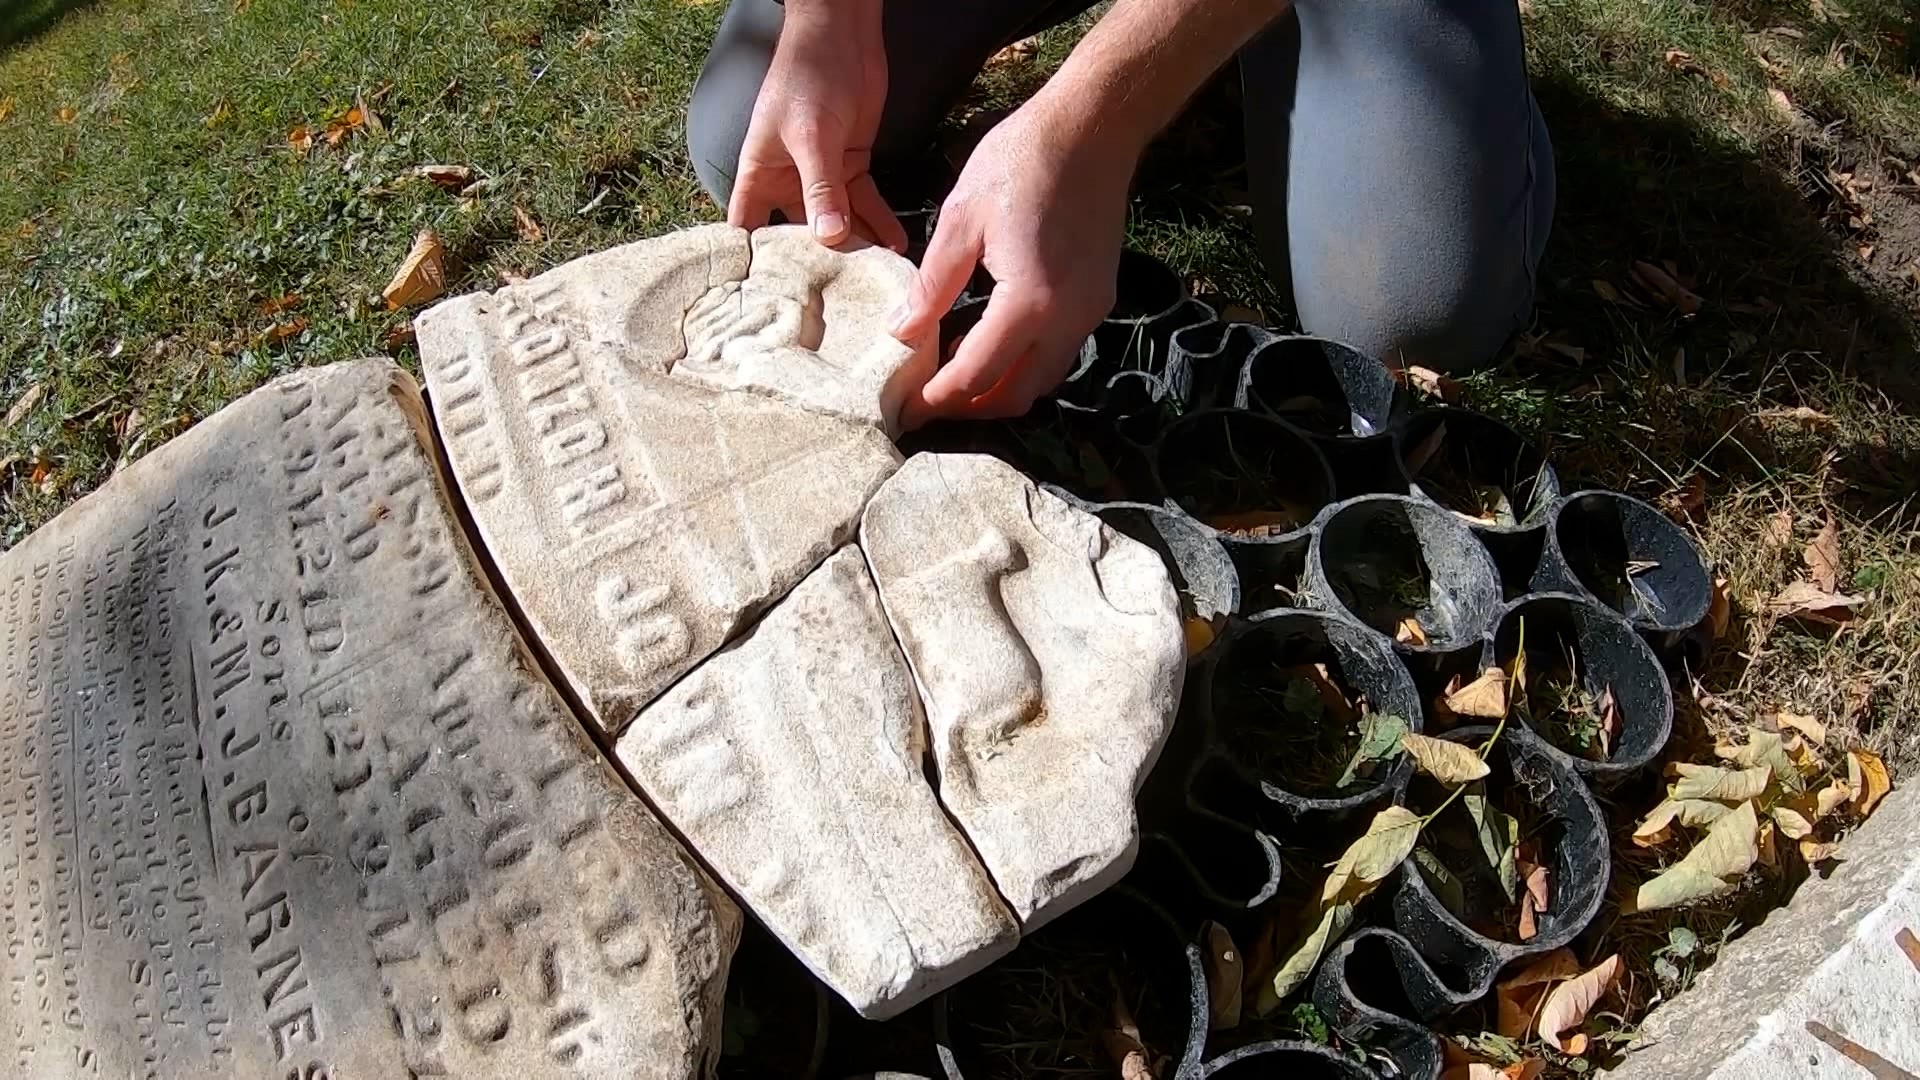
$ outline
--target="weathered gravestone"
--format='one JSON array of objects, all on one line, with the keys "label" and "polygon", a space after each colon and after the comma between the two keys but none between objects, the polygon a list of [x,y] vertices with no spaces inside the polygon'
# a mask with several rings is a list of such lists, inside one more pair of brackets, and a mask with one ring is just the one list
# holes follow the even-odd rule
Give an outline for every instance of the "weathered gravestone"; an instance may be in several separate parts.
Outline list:
[{"label": "weathered gravestone", "polygon": [[[884,329],[911,282],[911,265],[885,250],[827,251],[796,226],[747,232],[715,225],[592,254],[524,282],[443,303],[418,320],[423,363],[448,454],[480,535],[533,632],[651,801],[731,890],[820,977],[869,1018],[896,1014],[1007,951],[1016,937],[1093,895],[1131,867],[1138,838],[1132,799],[1173,723],[1184,660],[1176,596],[1157,555],[987,459],[922,457],[904,467],[891,442],[903,398],[930,375],[933,348],[901,346]],[[929,744],[938,788],[925,780]]]},{"label": "weathered gravestone", "polygon": [[1608,1075],[1615,1080],[1769,1080],[1813,1078],[1900,1080],[1920,1074],[1920,846],[1920,793],[1905,788],[1892,794],[1839,848],[1839,859],[1828,876],[1805,882],[1788,905],[1727,946],[1693,987],[1653,1011],[1636,1036],[1634,1053]]},{"label": "weathered gravestone", "polygon": [[413,382],[386,362],[363,361],[284,378],[210,418],[74,506],[0,560],[0,916],[5,932],[2,1075],[10,1077],[149,1077],[592,1076],[693,1077],[714,1061],[725,968],[738,936],[738,914],[608,766],[534,664],[478,569],[451,513]]}]

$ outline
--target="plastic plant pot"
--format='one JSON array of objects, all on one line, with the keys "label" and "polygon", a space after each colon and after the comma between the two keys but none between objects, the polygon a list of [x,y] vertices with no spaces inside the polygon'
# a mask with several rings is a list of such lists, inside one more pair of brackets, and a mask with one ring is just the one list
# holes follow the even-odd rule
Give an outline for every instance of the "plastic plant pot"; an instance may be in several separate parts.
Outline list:
[{"label": "plastic plant pot", "polygon": [[1195,1076],[1233,1080],[1375,1080],[1378,1074],[1370,1068],[1342,1056],[1327,1047],[1307,1042],[1288,1040],[1274,1040],[1240,1047],[1206,1062]]},{"label": "plastic plant pot", "polygon": [[[1527,656],[1525,709],[1515,708],[1513,715],[1581,774],[1600,784],[1610,784],[1645,766],[1662,751],[1673,729],[1673,702],[1669,681],[1651,647],[1621,615],[1587,597],[1562,592],[1526,596],[1506,606],[1482,661],[1482,669],[1493,666],[1512,671],[1524,623]],[[1612,699],[1612,733],[1601,739],[1607,699]]]},{"label": "plastic plant pot", "polygon": [[1682,530],[1652,506],[1623,494],[1589,489],[1567,496],[1555,507],[1547,533],[1545,549],[1532,581],[1534,592],[1564,591],[1588,595],[1624,615],[1638,629],[1660,632],[1684,631],[1705,618],[1711,599],[1711,581],[1698,549]]},{"label": "plastic plant pot", "polygon": [[1439,1038],[1413,1017],[1445,1015],[1471,1000],[1448,991],[1408,940],[1388,928],[1367,927],[1353,933],[1330,948],[1312,984],[1311,1000],[1343,1039],[1384,1053],[1393,1063],[1399,1075],[1410,1080],[1432,1080],[1440,1075],[1445,1056]]},{"label": "plastic plant pot", "polygon": [[1205,620],[1215,628],[1216,645],[1228,617],[1240,609],[1240,581],[1234,565],[1212,531],[1185,515],[1159,506],[1133,502],[1091,502],[1053,485],[1042,485],[1044,490],[1097,517],[1117,531],[1152,548],[1160,555],[1179,596],[1183,618]]},{"label": "plastic plant pot", "polygon": [[1403,789],[1411,774],[1411,763],[1402,753],[1356,762],[1363,713],[1397,716],[1411,732],[1422,730],[1419,693],[1396,655],[1379,636],[1340,617],[1322,612],[1285,609],[1234,625],[1232,633],[1191,679],[1192,706],[1203,720],[1208,745],[1191,774],[1190,788],[1201,803],[1244,818],[1250,814],[1247,804],[1223,804],[1235,787],[1227,778],[1235,775],[1283,812],[1277,826],[1309,813],[1337,820],[1387,800]]},{"label": "plastic plant pot", "polygon": [[1245,537],[1218,533],[1209,529],[1208,533],[1215,537],[1231,561],[1240,585],[1240,606],[1236,612],[1251,617],[1270,610],[1298,607],[1298,595],[1304,587],[1307,556],[1310,548],[1310,536],[1297,533],[1277,538]]},{"label": "plastic plant pot", "polygon": [[1157,494],[1217,532],[1241,538],[1276,539],[1304,531],[1321,508],[1333,500],[1332,474],[1316,449],[1294,429],[1286,424],[1239,410],[1210,410],[1186,415],[1167,430],[1148,452]]},{"label": "plastic plant pot", "polygon": [[1392,433],[1365,437],[1312,435],[1312,441],[1328,462],[1334,476],[1337,495],[1344,500],[1370,494],[1408,495],[1412,493],[1401,466],[1397,438]]},{"label": "plastic plant pot", "polygon": [[1402,466],[1416,494],[1460,515],[1479,535],[1510,533],[1532,528],[1546,520],[1560,494],[1558,478],[1540,451],[1507,425],[1481,414],[1454,408],[1441,408],[1419,412],[1406,421],[1399,433]]},{"label": "plastic plant pot", "polygon": [[[1341,613],[1395,641],[1396,648],[1409,653],[1447,653],[1480,645],[1502,599],[1497,573],[1490,557],[1459,518],[1422,500],[1391,494],[1359,497],[1330,508],[1315,531],[1308,558],[1307,599],[1315,606]],[[1406,627],[1408,619],[1418,624],[1419,637]]]},{"label": "plastic plant pot", "polygon": [[1273,337],[1246,360],[1241,372],[1234,405],[1291,422],[1314,434],[1337,436],[1364,436],[1385,433],[1394,400],[1394,384],[1388,369],[1379,360],[1341,343],[1310,336]]},{"label": "plastic plant pot", "polygon": [[1175,384],[1173,388],[1190,411],[1237,406],[1240,380],[1246,363],[1276,338],[1272,332],[1254,325],[1221,321],[1215,313],[1209,321],[1181,328],[1170,338],[1169,377]]},{"label": "plastic plant pot", "polygon": [[[1392,904],[1394,928],[1412,942],[1438,979],[1438,986],[1403,985],[1407,997],[1428,1019],[1458,1002],[1484,997],[1504,965],[1566,944],[1589,924],[1604,900],[1610,871],[1607,825],[1592,795],[1566,757],[1523,728],[1509,723],[1487,756],[1493,774],[1478,783],[1490,803],[1514,814],[1523,829],[1521,841],[1533,840],[1548,871],[1548,907],[1535,916],[1535,935],[1523,942],[1502,925],[1494,934],[1472,927],[1438,895],[1418,851],[1397,869]],[[1467,917],[1481,923],[1499,907],[1490,890],[1499,886],[1479,874],[1478,851],[1457,852],[1448,841],[1460,837],[1462,821],[1472,838],[1471,805],[1463,795],[1423,829],[1421,842],[1451,873],[1479,878],[1461,882],[1461,901]],[[1435,783],[1422,777],[1408,787],[1407,806],[1428,814],[1444,797]],[[1495,733],[1491,726],[1456,728],[1437,737],[1477,748]]]}]

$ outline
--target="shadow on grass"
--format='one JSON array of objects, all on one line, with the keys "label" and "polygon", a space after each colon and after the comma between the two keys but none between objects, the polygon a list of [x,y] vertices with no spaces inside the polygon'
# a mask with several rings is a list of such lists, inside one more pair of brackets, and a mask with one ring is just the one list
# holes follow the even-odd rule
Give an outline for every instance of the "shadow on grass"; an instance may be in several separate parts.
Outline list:
[{"label": "shadow on grass", "polygon": [[25,42],[50,28],[66,15],[89,6],[95,0],[0,0],[0,49]]}]

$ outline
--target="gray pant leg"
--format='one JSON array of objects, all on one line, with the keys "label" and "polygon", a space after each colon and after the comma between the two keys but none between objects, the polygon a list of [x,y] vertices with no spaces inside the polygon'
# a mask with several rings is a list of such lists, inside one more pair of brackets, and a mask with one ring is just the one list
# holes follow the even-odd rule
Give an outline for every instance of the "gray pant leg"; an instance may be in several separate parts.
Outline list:
[{"label": "gray pant leg", "polygon": [[[888,64],[888,95],[876,141],[874,160],[881,165],[921,151],[928,145],[940,121],[964,93],[988,57],[1009,42],[1058,23],[1093,4],[1089,0],[887,0],[882,20]],[[782,23],[782,7],[773,0],[731,0],[693,92],[686,123],[690,156],[702,186],[724,208],[730,195],[740,151],[758,92],[767,72]]]},{"label": "gray pant leg", "polygon": [[1264,260],[1277,275],[1289,278],[1303,328],[1388,358],[1450,368],[1485,362],[1528,317],[1534,294],[1534,274],[1549,229],[1555,192],[1551,146],[1527,84],[1518,12],[1509,0],[1297,0],[1294,10],[1241,53],[1250,183]]}]

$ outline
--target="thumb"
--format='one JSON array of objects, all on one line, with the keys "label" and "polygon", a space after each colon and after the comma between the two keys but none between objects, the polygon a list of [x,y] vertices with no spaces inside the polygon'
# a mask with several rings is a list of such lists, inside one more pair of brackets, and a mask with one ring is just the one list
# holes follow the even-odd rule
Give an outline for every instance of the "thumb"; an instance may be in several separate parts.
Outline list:
[{"label": "thumb", "polygon": [[982,238],[964,210],[954,209],[941,212],[918,270],[910,286],[908,299],[889,318],[889,331],[899,340],[910,341],[933,330],[965,289],[982,255]]},{"label": "thumb", "polygon": [[846,168],[844,140],[834,138],[824,128],[815,127],[799,131],[789,142],[789,149],[799,174],[803,202],[810,231],[817,240],[831,247],[851,236],[851,215],[845,178]]}]

